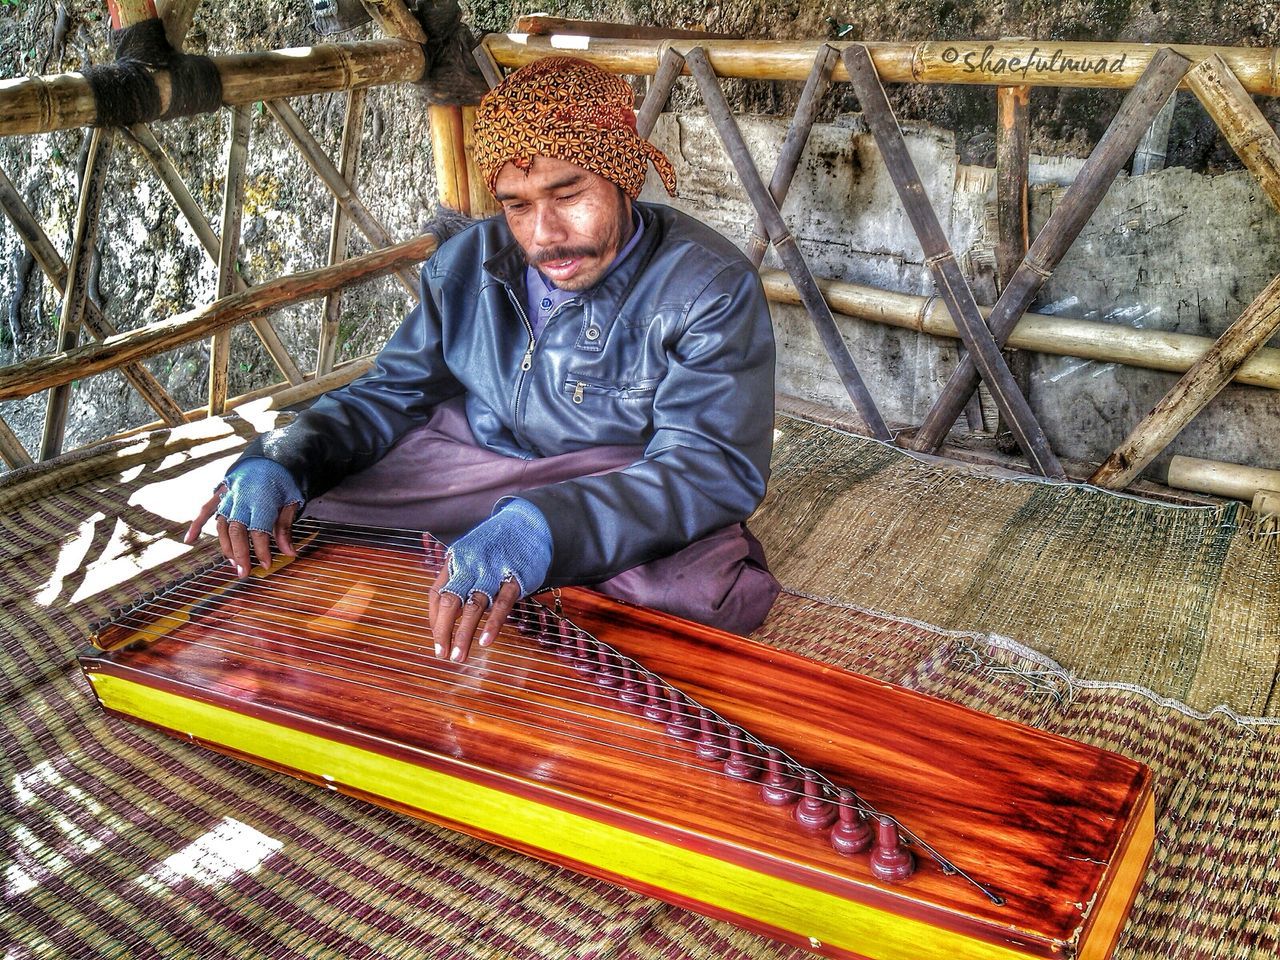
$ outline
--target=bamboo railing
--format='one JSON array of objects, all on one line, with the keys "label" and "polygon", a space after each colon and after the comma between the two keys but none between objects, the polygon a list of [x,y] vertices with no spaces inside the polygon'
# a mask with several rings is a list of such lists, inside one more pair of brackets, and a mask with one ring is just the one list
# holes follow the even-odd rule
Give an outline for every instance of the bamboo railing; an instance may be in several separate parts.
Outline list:
[{"label": "bamboo railing", "polygon": [[[881,82],[901,83],[1118,88],[1132,87],[1161,49],[1170,49],[1195,63],[1216,55],[1222,59],[1248,93],[1280,96],[1280,60],[1275,49],[1179,44],[1164,45],[1096,42],[1050,42],[1019,39],[992,41],[938,41],[915,43],[866,43]],[[713,69],[720,78],[805,81],[822,41],[799,42],[696,39],[648,40],[514,34],[491,34],[483,40],[485,48],[500,66],[513,69],[545,56],[557,54],[581,57],[617,74],[654,75],[667,48],[684,54],[695,46],[704,49]],[[832,80],[847,83],[849,76],[842,63],[837,65]],[[840,50],[851,44],[831,41],[830,45]]]},{"label": "bamboo railing", "polygon": [[[998,345],[1011,335],[1030,300],[1076,236],[1137,141],[1137,121],[1151,125],[1142,149],[1151,152],[1155,131],[1167,127],[1170,83],[1194,92],[1273,203],[1280,207],[1280,140],[1250,99],[1250,94],[1280,95],[1280,50],[1117,43],[1045,43],[1027,39],[831,45],[687,38],[544,36],[534,29],[524,34],[490,35],[484,43],[484,62],[509,69],[557,52],[582,57],[616,73],[659,75],[673,58],[684,64],[693,52],[721,78],[801,80],[812,76],[825,46],[844,48],[830,79],[853,81],[851,53],[865,49],[871,81],[996,85],[1000,116],[997,192],[999,238],[996,249],[1001,288],[1012,282],[1027,288],[995,308],[1005,311],[992,329]],[[1076,212],[1057,238],[1046,228],[1033,251],[1042,262],[1013,271],[1028,247],[1026,201],[1026,98],[1031,86],[1142,88],[1149,102],[1126,101],[1128,132],[1114,136],[1109,158],[1098,154],[1086,165],[1097,181],[1068,197]],[[1271,287],[1248,307],[1238,322],[1189,367],[1183,380],[1093,475],[1092,483],[1120,488],[1130,484],[1280,327],[1277,296]],[[946,261],[944,245],[901,150],[896,158],[885,157],[928,255],[931,269]],[[911,444],[917,449],[934,452],[978,379],[968,358]],[[1019,401],[1027,379],[1008,370],[988,351],[983,362],[982,378],[996,377],[1005,400]],[[858,94],[873,126],[881,119],[877,138],[883,151],[894,148],[892,108],[866,103],[871,87]],[[1038,427],[1024,404],[1018,419],[1019,442],[1043,472],[1033,448]],[[943,295],[953,296],[962,280],[951,278]],[[735,158],[734,163],[745,182],[749,171]]]},{"label": "bamboo railing", "polygon": [[304,301],[323,297],[334,290],[386,275],[427,259],[435,251],[436,239],[428,234],[363,256],[269,281],[237,294],[221,297],[208,305],[147,326],[108,337],[101,342],[86,345],[0,369],[0,400],[16,399],[65,384],[82,377],[105,372],[227,330],[253,317]]},{"label": "bamboo railing", "polygon": [[[353,182],[365,88],[420,79],[425,67],[422,30],[399,0],[367,0],[387,39],[215,57],[226,104],[243,125],[243,105],[265,98],[269,110],[335,198],[327,267],[249,287],[233,267],[240,203],[236,182],[243,160],[229,162],[221,236],[209,226],[147,124],[132,124],[126,139],[147,157],[219,269],[218,296],[210,305],[122,334],[71,301],[81,293],[68,282],[63,313],[76,312],[100,341],[64,350],[0,370],[0,401],[65,388],[73,379],[122,368],[167,424],[220,412],[262,395],[303,396],[354,377],[369,361],[333,368],[342,288],[365,279],[394,273],[416,294],[411,268],[435,248],[429,236],[397,244],[362,203]],[[884,83],[982,84],[996,87],[999,121],[997,161],[997,282],[1007,285],[1029,245],[1027,222],[1027,96],[1033,86],[1134,87],[1163,48],[1194,65],[1179,85],[1198,96],[1274,203],[1280,204],[1280,140],[1245,106],[1250,94],[1280,95],[1280,50],[1204,46],[1103,43],[1049,43],[1021,40],[865,44],[875,75]],[[823,43],[730,40],[696,35],[653,37],[653,31],[610,30],[620,36],[576,36],[572,22],[526,17],[527,34],[489,35],[477,53],[489,79],[545,55],[562,52],[588,59],[614,72],[656,76],[676,63],[663,91],[679,72],[690,73],[684,54],[703,64],[703,90],[709,77],[800,81],[813,76]],[[1019,312],[1004,347],[1180,372],[1204,383],[1188,391],[1201,405],[1228,381],[1280,390],[1280,351],[1260,346],[1280,319],[1269,298],[1254,307],[1248,333],[1226,337],[1227,366],[1215,359],[1225,348],[1206,338]],[[0,82],[0,135],[37,133],[92,124],[97,115],[84,78],[69,74]],[[952,339],[962,336],[946,306],[936,298],[917,297],[813,277],[832,312]],[[441,202],[463,212],[485,216],[496,208],[470,161],[469,132],[474,107],[431,106],[432,148]],[[183,411],[148,385],[140,360],[205,337],[213,338],[209,401],[203,410]],[[224,344],[232,328],[251,321],[285,375],[284,382],[238,397],[227,397]],[[303,373],[264,319],[274,309],[309,298],[325,298],[319,350],[312,373]],[[283,97],[349,91],[341,154],[335,161],[325,154]],[[1128,443],[1149,460],[1199,408],[1174,396],[1172,415]],[[196,0],[159,0],[169,36],[183,37]],[[789,276],[764,270],[765,293],[777,304],[805,300]],[[832,43],[823,82],[849,82],[847,44]],[[0,456],[13,465],[30,458],[1,419]],[[353,225],[365,235],[375,252],[344,260],[346,234]],[[45,253],[41,263],[52,278],[73,273]],[[768,186],[776,202],[786,192],[788,173]],[[641,112],[651,122],[665,97],[664,91]],[[154,73],[163,104],[169,96],[167,74]],[[1137,472],[1130,469],[1119,481],[1099,473],[1094,482],[1128,483]],[[797,156],[810,127],[798,126]],[[753,244],[768,244],[760,222]],[[1212,383],[1196,371],[1214,366]]]},{"label": "bamboo railing", "polygon": [[[391,272],[416,296],[415,266],[435,247],[429,236],[399,245],[363,205],[351,182],[361,126],[355,123],[346,139],[343,170],[332,163],[286,101],[267,100],[269,109],[334,196],[341,221],[352,221],[381,253],[339,264],[345,249],[345,223],[336,222],[329,271],[313,271],[251,289],[240,274],[236,258],[243,207],[250,102],[270,97],[347,90],[354,106],[369,86],[420,78],[426,63],[420,27],[416,36],[381,40],[212,58],[221,78],[224,104],[230,106],[231,130],[221,234],[215,233],[148,124],[135,122],[126,129],[127,141],[147,158],[219,271],[216,299],[209,307],[122,334],[103,317],[86,294],[86,277],[110,154],[118,136],[113,129],[94,129],[69,263],[64,264],[8,179],[0,173],[0,205],[63,299],[57,353],[8,368],[23,378],[48,364],[54,379],[39,388],[51,390],[40,454],[42,460],[60,452],[72,379],[119,368],[168,426],[223,411],[242,398],[227,398],[230,331],[243,319],[250,323],[286,379],[271,391],[309,389],[304,381],[329,382],[334,362],[336,318],[330,324],[314,374],[305,376],[265,316],[270,310],[307,297],[322,296],[335,303],[343,285]],[[97,117],[86,79],[79,74],[0,81],[0,134],[39,132],[92,123]],[[204,411],[182,411],[139,360],[190,341],[203,334],[210,335],[209,395]],[[172,46],[180,50],[194,13],[195,0],[161,0],[158,8],[149,0],[107,0],[113,28],[127,27],[158,14]],[[8,425],[0,420],[0,457],[12,467],[32,460]],[[379,0],[378,11],[390,24],[413,20],[401,0]],[[150,71],[164,107],[171,93],[166,71]],[[92,333],[100,343],[77,347],[81,327]]]},{"label": "bamboo railing", "polygon": [[[250,104],[265,99],[279,99],[419,80],[425,69],[424,53],[418,44],[391,39],[247,53],[211,57],[222,79],[223,104],[229,106]],[[67,73],[52,77],[37,77],[0,81],[0,135],[41,133],[95,125],[96,111],[89,83],[81,74]],[[168,109],[172,94],[170,79],[166,71],[153,71],[162,109]]]},{"label": "bamboo railing", "polygon": [[[1008,346],[1025,351],[1078,358],[1153,370],[1184,373],[1203,360],[1215,343],[1213,338],[1151,329],[1140,329],[1104,322],[1033,313],[1023,314],[1008,341]],[[832,280],[819,280],[821,290],[835,312],[846,317],[925,333],[935,337],[960,340],[959,332],[944,303],[937,297],[898,293],[864,285]],[[1260,348],[1233,373],[1234,383],[1280,390],[1280,348]],[[765,270],[761,272],[766,294],[773,303],[800,305],[800,297],[783,271]]]}]

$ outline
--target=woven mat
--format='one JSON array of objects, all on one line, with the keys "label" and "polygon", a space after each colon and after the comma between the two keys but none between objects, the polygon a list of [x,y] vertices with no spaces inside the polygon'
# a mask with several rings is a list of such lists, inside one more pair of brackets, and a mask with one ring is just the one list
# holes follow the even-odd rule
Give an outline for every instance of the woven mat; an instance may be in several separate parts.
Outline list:
[{"label": "woven mat", "polygon": [[1084,678],[1146,687],[1202,711],[1223,703],[1244,715],[1280,716],[1280,692],[1276,686],[1280,641],[1280,538],[1241,505],[1189,508],[1158,504],[1078,485],[995,479],[962,468],[922,462],[895,448],[795,417],[781,416],[768,498],[751,523],[781,582],[795,592],[950,628],[1007,636],[1049,656]]},{"label": "woven mat", "polygon": [[[207,425],[197,437],[191,427],[82,458],[59,479],[34,470],[0,486],[0,636],[0,779],[5,903],[0,934],[6,960],[34,957],[593,958],[795,958],[803,956],[737,929],[182,743],[101,715],[73,658],[91,621],[208,560],[208,547],[187,552],[176,545],[192,503],[201,500],[246,431]],[[1158,782],[1156,857],[1118,951],[1120,958],[1262,958],[1280,954],[1280,729],[1268,722],[1241,723],[1223,710],[1201,719],[1132,689],[1084,685],[1032,651],[984,635],[951,633],[787,593],[758,636],[766,642],[1121,752],[1152,764]],[[814,489],[841,487],[813,470]]]}]

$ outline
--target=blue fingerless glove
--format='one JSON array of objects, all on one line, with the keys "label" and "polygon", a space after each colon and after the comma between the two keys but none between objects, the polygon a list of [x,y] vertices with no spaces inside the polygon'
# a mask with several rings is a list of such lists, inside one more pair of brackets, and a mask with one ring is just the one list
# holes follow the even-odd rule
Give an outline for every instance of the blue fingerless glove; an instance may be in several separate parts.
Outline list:
[{"label": "blue fingerless glove", "polygon": [[227,490],[221,501],[217,513],[232,522],[239,522],[252,531],[273,532],[279,513],[290,503],[302,504],[304,500],[293,476],[285,467],[267,458],[251,457],[237,463],[224,479]]},{"label": "blue fingerless glove", "polygon": [[536,591],[546,579],[552,556],[551,531],[543,514],[530,502],[517,498],[505,503],[497,512],[455,542],[447,553],[450,578],[442,589],[467,600],[473,592],[482,592],[492,601],[504,580],[512,576],[519,585],[522,597]]}]

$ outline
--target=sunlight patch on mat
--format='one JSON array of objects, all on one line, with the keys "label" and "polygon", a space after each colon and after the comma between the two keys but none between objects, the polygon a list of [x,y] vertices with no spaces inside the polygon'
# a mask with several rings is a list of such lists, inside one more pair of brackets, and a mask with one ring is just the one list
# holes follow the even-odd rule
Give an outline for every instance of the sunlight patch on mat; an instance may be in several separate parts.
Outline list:
[{"label": "sunlight patch on mat", "polygon": [[137,883],[154,892],[160,892],[188,880],[205,887],[214,888],[229,882],[237,875],[256,873],[263,862],[283,846],[283,842],[270,837],[243,823],[228,817],[224,819],[212,829],[163,861],[151,872],[137,879]]},{"label": "sunlight patch on mat", "polygon": [[96,853],[110,838],[114,831],[105,831],[102,836],[90,833],[68,815],[67,810],[85,814],[90,822],[100,822],[103,806],[84,790],[67,780],[51,761],[45,761],[11,778],[11,800],[16,807],[27,808],[33,823],[39,817],[56,826],[61,838],[55,845],[19,823],[14,826],[6,844],[13,859],[4,869],[3,890],[6,899],[22,894],[39,886],[46,879],[72,870],[79,857]]}]

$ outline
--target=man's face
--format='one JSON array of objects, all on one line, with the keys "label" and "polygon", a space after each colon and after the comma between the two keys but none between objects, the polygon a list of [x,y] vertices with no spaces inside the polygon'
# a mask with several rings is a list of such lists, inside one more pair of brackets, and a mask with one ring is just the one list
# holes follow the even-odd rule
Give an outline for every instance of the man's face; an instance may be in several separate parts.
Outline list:
[{"label": "man's face", "polygon": [[508,162],[499,173],[495,183],[495,194],[503,209],[505,218],[527,260],[562,290],[583,291],[598,282],[632,234],[631,201],[613,182],[567,161],[536,156],[528,173]]}]

